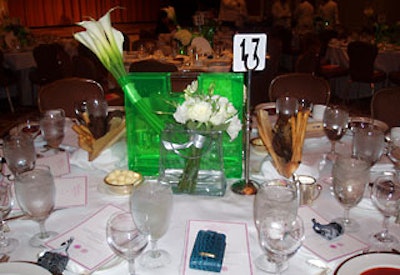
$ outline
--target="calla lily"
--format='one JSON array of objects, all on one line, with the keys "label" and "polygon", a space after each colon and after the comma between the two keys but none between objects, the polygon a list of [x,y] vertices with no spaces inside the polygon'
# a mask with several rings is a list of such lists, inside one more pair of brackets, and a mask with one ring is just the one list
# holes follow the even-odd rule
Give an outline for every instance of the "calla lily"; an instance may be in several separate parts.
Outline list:
[{"label": "calla lily", "polygon": [[76,24],[86,29],[86,31],[82,31],[74,34],[75,39],[76,39],[92,51],[117,80],[126,74],[123,62],[122,53],[122,49],[124,38],[122,33],[116,29],[112,27],[111,23],[110,14],[115,8],[109,10],[106,14],[97,21],[92,18],[90,21],[83,21]]},{"label": "calla lily", "polygon": [[154,113],[148,103],[142,100],[133,83],[129,82],[126,78],[127,73],[124,66],[123,59],[123,47],[124,37],[122,33],[116,29],[112,27],[110,16],[110,13],[118,7],[111,9],[102,17],[97,21],[93,18],[89,21],[83,21],[76,24],[86,29],[86,31],[82,31],[74,34],[74,38],[91,50],[105,67],[115,78],[121,86],[125,93],[127,98],[132,102],[139,112],[143,116],[144,120],[148,122],[153,129],[159,132],[163,129],[163,123]]}]

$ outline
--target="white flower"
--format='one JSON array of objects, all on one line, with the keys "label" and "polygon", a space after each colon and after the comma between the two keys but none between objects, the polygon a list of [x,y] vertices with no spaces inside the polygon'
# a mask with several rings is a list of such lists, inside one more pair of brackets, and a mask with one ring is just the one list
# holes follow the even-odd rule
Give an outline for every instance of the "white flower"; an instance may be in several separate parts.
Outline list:
[{"label": "white flower", "polygon": [[232,140],[234,140],[236,138],[242,127],[241,123],[237,115],[233,117],[232,118],[227,129],[227,132],[231,139]]},{"label": "white flower", "polygon": [[208,122],[212,114],[212,107],[210,103],[204,101],[200,101],[188,108],[188,117],[190,120],[197,121],[201,123],[205,123]]},{"label": "white flower", "polygon": [[197,129],[209,131],[215,130],[222,131],[226,130],[231,139],[232,140],[236,138],[242,126],[238,116],[238,112],[228,99],[219,95],[214,95],[214,86],[212,83],[206,93],[198,90],[198,82],[194,80],[185,90],[185,99],[183,103],[178,106],[173,116],[178,123],[184,124],[191,129]]}]

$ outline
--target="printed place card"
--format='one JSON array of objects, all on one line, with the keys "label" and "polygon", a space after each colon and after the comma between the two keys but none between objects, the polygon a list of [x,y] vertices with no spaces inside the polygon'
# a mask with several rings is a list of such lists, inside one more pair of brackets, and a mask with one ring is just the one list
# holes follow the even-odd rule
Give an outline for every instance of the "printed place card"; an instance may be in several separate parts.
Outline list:
[{"label": "printed place card", "polygon": [[95,213],[74,227],[60,234],[55,238],[45,244],[51,249],[58,248],[60,244],[72,237],[75,238],[68,251],[71,260],[83,268],[89,273],[112,259],[115,255],[108,245],[106,239],[106,222],[113,213],[121,211],[126,211],[114,205],[106,205]]},{"label": "printed place card", "polygon": [[49,166],[52,173],[54,177],[62,176],[70,173],[70,166],[69,157],[67,152],[57,152],[59,153],[39,158],[37,158],[36,163],[36,165],[44,165]]},{"label": "printed place card", "polygon": [[222,268],[220,274],[239,274],[237,275],[245,274],[253,274],[250,255],[247,223],[237,222],[211,221],[205,220],[190,220],[187,224],[184,257],[184,264],[182,274],[189,275],[200,275],[204,274],[204,271],[197,270],[189,268],[190,257],[197,234],[201,230],[211,230],[216,232],[226,234],[226,245]]},{"label": "printed place card", "polygon": [[304,223],[305,231],[305,238],[303,246],[315,254],[322,259],[328,262],[335,260],[342,257],[356,253],[362,251],[368,247],[368,244],[365,243],[348,234],[342,235],[336,239],[330,240],[325,239],[318,234],[313,230],[313,226],[312,219],[315,218],[319,223],[324,224],[330,223],[327,221],[311,208],[306,206],[303,207],[299,208],[299,214],[302,218]]},{"label": "printed place card", "polygon": [[71,177],[55,178],[56,192],[55,207],[56,209],[74,207],[82,206],[86,206],[87,202],[87,177],[83,176],[77,177]]}]

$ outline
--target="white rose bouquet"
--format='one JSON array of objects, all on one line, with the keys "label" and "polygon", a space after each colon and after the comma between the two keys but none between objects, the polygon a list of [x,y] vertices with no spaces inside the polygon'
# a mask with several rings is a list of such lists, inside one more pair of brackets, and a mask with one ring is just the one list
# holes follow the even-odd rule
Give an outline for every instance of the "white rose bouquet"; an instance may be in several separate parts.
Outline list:
[{"label": "white rose bouquet", "polygon": [[[185,95],[185,99],[182,104],[178,105],[173,116],[177,123],[184,124],[189,130],[197,130],[203,132],[224,131],[229,135],[231,141],[235,139],[242,128],[241,122],[238,116],[238,112],[229,100],[225,97],[214,94],[214,85],[211,85],[207,91],[202,91],[198,89],[198,82],[195,81],[184,90]],[[202,150],[201,145],[197,145],[194,149],[192,158],[188,158],[181,178],[178,185],[180,191],[192,193],[196,185],[199,170],[200,160],[197,156],[202,155],[198,152]]]}]

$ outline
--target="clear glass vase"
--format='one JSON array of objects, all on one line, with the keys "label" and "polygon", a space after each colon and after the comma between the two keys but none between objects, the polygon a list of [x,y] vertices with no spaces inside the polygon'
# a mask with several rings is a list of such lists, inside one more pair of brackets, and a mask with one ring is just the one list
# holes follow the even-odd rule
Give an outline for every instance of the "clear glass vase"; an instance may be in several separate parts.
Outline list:
[{"label": "clear glass vase", "polygon": [[224,168],[222,138],[222,131],[197,131],[182,129],[175,127],[167,127],[163,132],[161,137],[160,154],[160,169],[159,174],[162,179],[170,183],[174,193],[181,193],[198,195],[221,196],[225,195],[226,185],[226,180],[224,172]]}]

